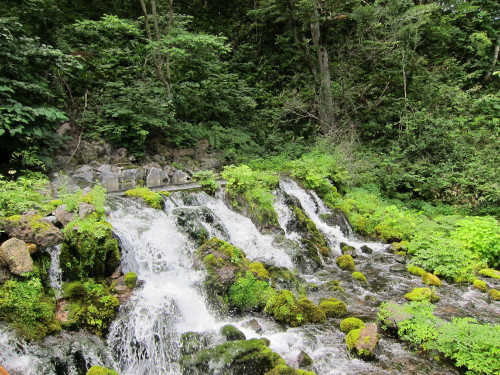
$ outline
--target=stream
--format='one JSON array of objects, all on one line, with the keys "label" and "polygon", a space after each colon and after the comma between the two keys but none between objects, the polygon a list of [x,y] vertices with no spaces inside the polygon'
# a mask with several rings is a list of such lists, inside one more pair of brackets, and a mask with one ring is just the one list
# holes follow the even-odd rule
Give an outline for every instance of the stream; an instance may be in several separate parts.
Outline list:
[{"label": "stream", "polygon": [[[135,271],[141,281],[130,299],[122,305],[105,341],[84,332],[64,332],[56,336],[46,338],[39,343],[25,343],[16,339],[6,326],[0,326],[0,361],[11,374],[79,374],[85,366],[100,365],[115,369],[122,375],[165,374],[181,374],[179,360],[181,335],[186,332],[205,332],[213,344],[223,342],[218,329],[229,322],[240,329],[248,339],[264,337],[270,340],[270,348],[281,355],[290,367],[298,367],[298,355],[303,351],[310,355],[314,363],[312,370],[319,375],[364,374],[463,374],[449,364],[438,361],[386,335],[382,335],[374,361],[364,361],[349,355],[345,345],[345,335],[339,328],[340,319],[329,319],[327,323],[288,328],[261,313],[230,316],[220,314],[208,305],[202,284],[206,275],[195,255],[202,238],[218,237],[242,249],[249,260],[296,270],[296,276],[304,285],[317,285],[307,290],[308,298],[317,304],[321,298],[335,297],[347,303],[349,315],[363,319],[367,323],[376,322],[378,305],[391,300],[405,304],[403,296],[414,288],[423,286],[420,278],[406,272],[406,257],[389,253],[386,244],[356,237],[343,216],[337,216],[335,224],[326,218],[335,216],[314,193],[307,192],[292,180],[284,178],[276,194],[275,207],[283,233],[262,234],[248,218],[236,212],[225,203],[221,192],[216,198],[201,192],[172,192],[164,210],[155,210],[128,198],[111,197],[108,202],[112,211],[109,219],[120,242],[123,272]],[[498,303],[490,303],[486,295],[467,284],[449,284],[445,281],[436,291],[441,299],[436,305],[435,315],[448,319],[453,316],[472,316],[481,323],[498,323],[500,308]],[[325,238],[332,251],[320,269],[315,271],[297,262],[300,234],[295,232],[289,224],[293,217],[288,203],[291,199],[297,201]],[[352,279],[351,273],[336,266],[335,259],[340,253],[340,242],[356,247],[356,270],[363,272],[367,279],[367,285]],[[54,261],[51,281],[57,289],[60,284],[60,274],[56,268],[58,258],[53,249],[52,257]],[[321,286],[337,279],[346,292],[333,292]],[[374,251],[367,255],[360,250],[366,245]]]}]

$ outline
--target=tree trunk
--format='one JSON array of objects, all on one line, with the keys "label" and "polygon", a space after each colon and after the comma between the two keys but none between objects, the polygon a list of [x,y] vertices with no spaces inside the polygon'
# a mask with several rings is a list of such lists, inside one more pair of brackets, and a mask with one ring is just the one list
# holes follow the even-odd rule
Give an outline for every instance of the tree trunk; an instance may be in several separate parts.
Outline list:
[{"label": "tree trunk", "polygon": [[498,56],[500,51],[500,35],[499,35],[496,40],[494,51],[492,55],[492,59],[491,66],[484,78],[485,81],[489,81],[491,78],[498,60]]},{"label": "tree trunk", "polygon": [[331,91],[331,79],[328,53],[326,48],[321,41],[321,34],[319,22],[317,21],[311,23],[310,28],[311,26],[312,39],[314,47],[315,47],[318,61],[319,73],[318,75],[320,88],[319,89],[319,116],[323,133],[328,133],[334,130],[334,114],[333,99]]}]

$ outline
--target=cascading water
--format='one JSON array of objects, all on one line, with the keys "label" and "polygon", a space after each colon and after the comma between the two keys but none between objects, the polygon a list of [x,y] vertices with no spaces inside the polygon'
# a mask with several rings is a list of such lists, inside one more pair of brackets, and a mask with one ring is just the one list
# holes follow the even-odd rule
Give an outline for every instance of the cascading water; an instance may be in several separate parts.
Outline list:
[{"label": "cascading water", "polygon": [[51,257],[51,265],[49,271],[49,278],[51,287],[56,291],[56,297],[60,297],[62,289],[62,273],[60,265],[60,245],[58,245],[48,249],[49,253]]},{"label": "cascading water", "polygon": [[[39,345],[14,342],[5,331],[0,331],[0,364],[9,363],[12,374],[56,374],[53,361],[79,351],[87,364],[101,364],[117,370],[121,374],[180,374],[180,342],[182,333],[190,331],[208,333],[213,343],[220,339],[214,332],[222,325],[230,323],[242,330],[248,338],[264,337],[270,340],[270,348],[281,355],[290,366],[298,367],[298,359],[302,350],[310,355],[314,363],[312,370],[319,375],[364,374],[398,374],[439,375],[460,374],[453,367],[409,351],[395,339],[384,336],[380,341],[376,361],[367,362],[351,357],[345,347],[345,335],[337,328],[341,319],[333,319],[326,323],[288,328],[259,313],[233,317],[217,316],[209,308],[202,288],[205,272],[198,268],[195,253],[203,238],[218,237],[242,249],[250,260],[295,269],[294,253],[299,247],[289,245],[300,239],[300,234],[287,231],[288,223],[294,219],[285,196],[292,196],[324,235],[334,253],[339,253],[340,241],[358,248],[365,244],[374,250],[373,254],[358,253],[356,268],[367,276],[368,284],[353,281],[350,272],[340,270],[333,261],[335,254],[315,273],[296,275],[303,283],[317,286],[307,289],[308,298],[317,304],[321,298],[336,297],[346,302],[349,313],[369,322],[376,321],[377,306],[391,299],[402,303],[404,294],[413,288],[422,286],[420,279],[406,272],[405,259],[384,251],[385,245],[375,242],[363,242],[323,218],[333,214],[315,194],[307,192],[289,178],[280,182],[275,208],[288,242],[279,234],[261,234],[251,220],[227,207],[221,197],[215,198],[199,192],[172,192],[165,211],[150,209],[127,198],[114,198],[110,220],[120,240],[123,272],[134,271],[142,281],[128,301],[122,305],[107,337],[108,348],[103,348],[100,339],[92,339],[80,332],[45,338]],[[441,297],[435,315],[473,316],[481,322],[495,322],[498,311],[480,292],[467,285],[447,285],[438,290]],[[58,287],[57,258],[54,249],[51,282],[54,287]],[[333,280],[338,280],[346,292],[333,292],[325,287]],[[77,363],[70,363],[61,374],[77,374]]]}]

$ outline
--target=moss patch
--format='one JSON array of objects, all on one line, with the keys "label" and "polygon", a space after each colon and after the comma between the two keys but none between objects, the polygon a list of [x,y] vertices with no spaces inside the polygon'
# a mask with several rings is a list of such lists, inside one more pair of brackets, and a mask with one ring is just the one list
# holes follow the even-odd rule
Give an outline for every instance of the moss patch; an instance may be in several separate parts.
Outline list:
[{"label": "moss patch", "polygon": [[148,188],[137,188],[133,189],[125,191],[125,196],[132,197],[136,197],[141,199],[149,206],[156,209],[162,209],[163,200],[162,195],[167,195],[168,197],[169,192],[161,192],[161,194],[153,191]]},{"label": "moss patch", "polygon": [[495,301],[500,301],[500,291],[495,289],[490,289],[489,292],[490,297]]},{"label": "moss patch", "polygon": [[321,301],[319,305],[319,308],[323,310],[327,318],[334,317],[339,317],[344,315],[347,314],[347,307],[345,303],[335,298],[328,298],[328,299]]},{"label": "moss patch", "polygon": [[358,280],[366,284],[367,282],[366,278],[363,273],[359,272],[353,272],[352,274],[352,278],[356,280]]},{"label": "moss patch", "polygon": [[426,274],[422,275],[422,281],[427,285],[440,286],[442,285],[442,281],[435,275],[431,273],[424,273]]},{"label": "moss patch", "polygon": [[440,299],[438,295],[437,295],[431,290],[427,288],[415,288],[411,291],[413,292],[408,293],[405,295],[405,299],[412,301],[423,301],[436,302]]},{"label": "moss patch", "polygon": [[422,276],[426,274],[426,271],[423,269],[419,267],[414,265],[410,265],[409,267],[408,265],[407,271],[412,274],[418,276],[422,277]]},{"label": "moss patch", "polygon": [[487,285],[484,281],[477,279],[476,278],[473,282],[473,286],[479,290],[484,293],[487,291]]},{"label": "moss patch", "polygon": [[131,289],[133,289],[135,286],[138,278],[136,273],[134,272],[129,272],[124,275],[124,281],[125,285]]},{"label": "moss patch", "polygon": [[344,333],[348,333],[356,329],[360,329],[365,327],[365,323],[361,320],[357,318],[353,317],[351,317],[343,320],[340,324],[340,328]]},{"label": "moss patch", "polygon": [[118,375],[118,373],[116,371],[112,370],[99,366],[96,365],[91,367],[86,374],[87,375]]},{"label": "moss patch", "polygon": [[354,260],[351,255],[347,254],[338,257],[336,261],[336,263],[341,269],[353,272],[355,271],[355,265]]},{"label": "moss patch", "polygon": [[483,269],[479,271],[479,274],[485,277],[500,279],[500,271],[498,271],[494,269]]}]

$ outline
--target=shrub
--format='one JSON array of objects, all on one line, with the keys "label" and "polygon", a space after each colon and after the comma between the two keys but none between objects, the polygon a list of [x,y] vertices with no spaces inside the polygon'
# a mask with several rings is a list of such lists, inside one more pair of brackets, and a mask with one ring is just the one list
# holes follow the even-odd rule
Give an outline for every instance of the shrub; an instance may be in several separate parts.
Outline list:
[{"label": "shrub", "polygon": [[269,285],[268,283],[256,279],[252,272],[248,271],[247,270],[245,278],[239,277],[231,287],[229,293],[229,298],[232,304],[240,310],[244,311],[256,308],[260,308],[264,307],[269,299],[275,294],[273,289]]},{"label": "shrub", "polygon": [[218,182],[215,179],[215,174],[212,170],[209,170],[205,171],[200,171],[196,172],[192,175],[193,181],[195,181],[199,182],[203,190],[208,193],[213,195],[218,187],[220,186]]}]

